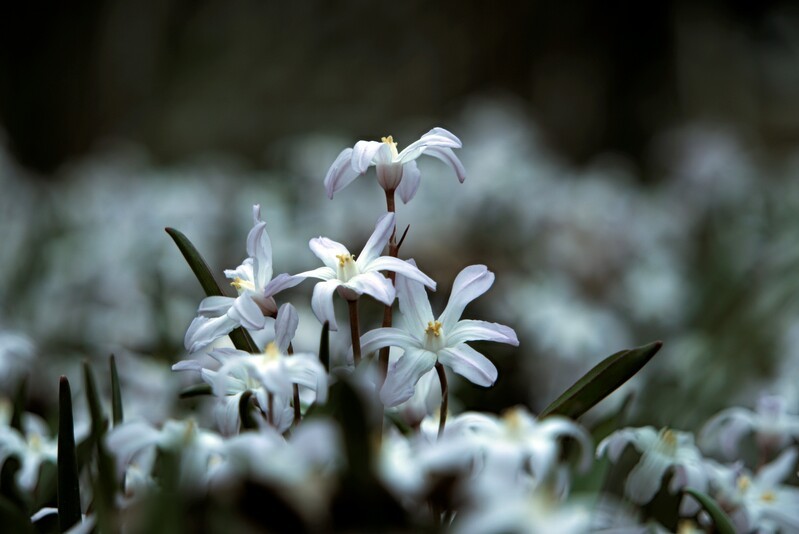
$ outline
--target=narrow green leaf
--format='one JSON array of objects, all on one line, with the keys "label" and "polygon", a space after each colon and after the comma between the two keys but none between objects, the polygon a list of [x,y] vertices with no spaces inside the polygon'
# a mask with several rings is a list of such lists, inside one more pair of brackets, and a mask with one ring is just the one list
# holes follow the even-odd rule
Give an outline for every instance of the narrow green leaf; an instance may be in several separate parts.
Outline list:
[{"label": "narrow green leaf", "polygon": [[27,376],[20,381],[20,382],[14,396],[10,426],[24,435],[24,431],[22,421],[24,411],[27,397]]},{"label": "narrow green leaf", "polygon": [[576,419],[613,392],[643,368],[662,346],[661,340],[640,347],[615,353],[598,364],[542,411],[539,418],[557,414]]},{"label": "narrow green leaf", "polygon": [[319,358],[325,369],[328,373],[330,370],[329,331],[329,322],[325,321],[322,327],[320,343],[319,354]]},{"label": "narrow green leaf", "polygon": [[34,529],[29,518],[4,497],[0,496],[0,526],[2,524],[3,532],[10,532],[24,534],[28,533],[33,534]]},{"label": "narrow green leaf", "polygon": [[30,500],[27,492],[21,491],[16,481],[16,476],[21,468],[22,464],[19,458],[16,454],[12,454],[5,459],[0,470],[0,497],[5,499],[22,513],[26,515],[30,509]]},{"label": "narrow green leaf", "polygon": [[183,399],[212,394],[212,388],[210,384],[204,383],[200,383],[188,387],[181,391],[179,395],[180,398]]},{"label": "narrow green leaf", "polygon": [[257,422],[253,419],[251,402],[252,392],[251,390],[247,390],[241,395],[238,407],[242,430],[243,429],[257,429]]},{"label": "narrow green leaf", "polygon": [[115,361],[115,357],[112,353],[109,360],[111,380],[112,396],[112,420],[115,427],[123,422],[123,408],[119,378]]},{"label": "narrow green leaf", "polygon": [[74,428],[71,389],[66,376],[61,376],[59,383],[59,422],[57,464],[57,499],[59,532],[65,532],[81,520],[81,507],[76,448],[74,436]]},{"label": "narrow green leaf", "polygon": [[719,534],[735,534],[735,529],[731,520],[714,499],[704,493],[692,488],[685,488],[684,492],[690,495],[696,499],[708,513],[713,521]]},{"label": "narrow green leaf", "polygon": [[[186,260],[202,287],[207,296],[226,296],[222,289],[216,281],[208,265],[189,239],[181,232],[173,228],[166,228],[165,230],[173,240]],[[252,353],[259,352],[257,345],[246,330],[242,328],[237,328],[228,334],[235,347],[240,350]]]}]

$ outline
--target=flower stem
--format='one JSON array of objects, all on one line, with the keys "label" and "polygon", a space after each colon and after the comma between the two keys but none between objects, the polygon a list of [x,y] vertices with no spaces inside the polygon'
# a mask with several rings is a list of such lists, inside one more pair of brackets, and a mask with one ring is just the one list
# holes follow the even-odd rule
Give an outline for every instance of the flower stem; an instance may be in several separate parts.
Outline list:
[{"label": "flower stem", "polygon": [[360,333],[359,329],[358,308],[358,300],[348,300],[350,326],[353,351],[354,363],[357,368],[361,360]]},{"label": "flower stem", "polygon": [[438,433],[438,438],[440,439],[445,429],[448,409],[448,386],[447,379],[444,367],[440,362],[436,362],[435,366],[441,386],[441,392],[442,396],[440,412],[440,417]]},{"label": "flower stem", "polygon": [[[295,426],[300,423],[301,417],[301,411],[299,391],[299,386],[295,383],[293,386],[293,397],[294,419],[293,425]],[[293,345],[290,341],[287,349],[288,355],[294,355]]]},{"label": "flower stem", "polygon": [[[389,360],[390,347],[380,348],[378,364],[379,375],[378,380],[379,380],[378,389],[379,390],[386,378]],[[391,213],[395,213],[395,190],[385,190],[386,200],[387,212]],[[398,257],[399,249],[396,238],[396,226],[392,233],[389,242],[389,256],[394,257]],[[384,313],[382,327],[391,327],[393,320],[393,308],[391,304],[384,308]],[[386,275],[394,285],[396,275],[394,272],[390,272]]]},{"label": "flower stem", "polygon": [[267,420],[268,424],[274,427],[275,425],[274,420],[275,422],[274,413],[274,396],[271,392],[267,394]]}]

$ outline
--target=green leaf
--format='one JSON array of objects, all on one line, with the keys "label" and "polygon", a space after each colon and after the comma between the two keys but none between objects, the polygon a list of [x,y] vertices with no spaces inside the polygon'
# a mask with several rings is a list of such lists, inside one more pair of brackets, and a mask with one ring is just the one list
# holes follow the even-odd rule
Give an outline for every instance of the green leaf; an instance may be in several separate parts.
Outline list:
[{"label": "green leaf", "polygon": [[179,395],[180,398],[183,399],[206,395],[211,395],[213,390],[211,385],[206,383],[200,383],[188,387],[182,390]]},{"label": "green leaf", "polygon": [[695,489],[691,488],[685,488],[684,492],[690,495],[696,499],[708,513],[713,521],[719,534],[735,534],[735,529],[732,522],[728,516],[721,508],[716,501],[706,494]]},{"label": "green leaf", "polygon": [[29,498],[26,492],[21,491],[16,481],[16,476],[22,465],[21,461],[16,454],[12,454],[5,459],[0,470],[0,497],[4,498],[10,504],[15,506],[23,515],[27,515],[30,508]]},{"label": "green leaf", "polygon": [[[166,228],[165,230],[173,240],[186,260],[202,287],[207,296],[226,296],[221,288],[216,281],[207,264],[195,247],[185,235],[179,231],[173,228]],[[259,350],[256,344],[246,330],[242,328],[236,328],[228,335],[237,349],[251,353],[257,353]]]},{"label": "green leaf", "polygon": [[242,429],[257,429],[258,426],[252,415],[252,407],[251,400],[253,392],[250,390],[246,390],[240,398],[239,405],[238,406]]},{"label": "green leaf", "polygon": [[578,418],[618,388],[643,368],[662,346],[661,340],[640,347],[615,353],[598,364],[542,411],[538,418],[554,415],[561,415],[574,419]]},{"label": "green leaf", "polygon": [[4,497],[0,496],[0,524],[3,528],[3,532],[11,532],[23,534],[28,533],[34,534],[34,529],[29,518]]},{"label": "green leaf", "polygon": [[112,420],[115,427],[123,422],[123,409],[120,384],[114,355],[112,354],[109,359],[111,380],[112,396]]},{"label": "green leaf", "polygon": [[27,377],[21,380],[15,393],[13,401],[11,422],[10,420],[10,426],[24,435],[22,420],[25,409],[27,394]]},{"label": "green leaf", "polygon": [[65,376],[61,376],[59,383],[59,422],[57,468],[57,498],[59,531],[64,532],[81,520],[81,510],[80,491],[74,430],[71,390],[68,380]]},{"label": "green leaf", "polygon": [[328,373],[330,369],[329,332],[329,322],[325,321],[322,327],[321,335],[319,352],[319,356],[320,360],[324,367]]}]

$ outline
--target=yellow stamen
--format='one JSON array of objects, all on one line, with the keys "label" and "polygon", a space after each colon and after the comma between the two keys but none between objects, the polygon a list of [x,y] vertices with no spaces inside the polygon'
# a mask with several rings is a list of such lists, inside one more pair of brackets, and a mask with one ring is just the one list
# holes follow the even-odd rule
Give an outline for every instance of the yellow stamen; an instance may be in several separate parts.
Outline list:
[{"label": "yellow stamen", "polygon": [[440,337],[441,333],[442,324],[438,321],[430,321],[425,331],[426,334],[431,334],[436,337]]},{"label": "yellow stamen", "polygon": [[778,499],[774,491],[770,490],[768,490],[761,495],[761,499],[763,502],[770,503],[774,502]]},{"label": "yellow stamen", "polygon": [[338,259],[340,267],[344,267],[348,262],[352,261],[356,260],[355,259],[354,255],[350,254],[340,254],[336,255],[337,260]]},{"label": "yellow stamen", "polygon": [[394,141],[393,136],[389,135],[381,138],[381,141],[389,146],[392,158],[396,158],[398,155],[397,147],[397,143]]},{"label": "yellow stamen", "polygon": [[254,291],[255,287],[253,283],[238,277],[232,281],[230,285],[237,289],[237,291],[248,290]]},{"label": "yellow stamen", "polygon": [[738,488],[741,492],[745,492],[751,485],[751,479],[747,476],[740,476],[738,479],[737,484]]}]

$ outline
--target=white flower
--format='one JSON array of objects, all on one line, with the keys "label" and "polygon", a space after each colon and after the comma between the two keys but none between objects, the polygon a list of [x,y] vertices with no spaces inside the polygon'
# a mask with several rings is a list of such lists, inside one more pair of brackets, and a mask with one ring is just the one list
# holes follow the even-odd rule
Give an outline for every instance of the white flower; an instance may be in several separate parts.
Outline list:
[{"label": "white flower", "polygon": [[309,244],[312,251],[326,266],[294,275],[298,277],[308,277],[323,280],[314,287],[312,299],[312,309],[321,323],[329,322],[331,331],[337,330],[333,302],[333,293],[336,289],[342,297],[350,301],[356,300],[359,296],[365,293],[388,306],[394,302],[395,290],[391,281],[381,274],[381,270],[392,271],[417,281],[435,290],[436,283],[413,264],[394,257],[380,255],[393,231],[395,224],[395,213],[387,213],[379,218],[375,229],[357,259],[342,244],[323,237],[311,239]]},{"label": "white flower", "polygon": [[486,357],[469,346],[465,342],[480,340],[494,341],[518,346],[518,340],[512,328],[495,323],[471,320],[459,320],[464,308],[473,300],[487,291],[493,283],[495,275],[483,265],[473,265],[462,270],[455,279],[449,301],[444,311],[437,319],[433,316],[429,301],[422,285],[403,276],[398,276],[396,283],[404,323],[402,328],[379,328],[366,333],[361,339],[362,350],[364,354],[386,346],[393,346],[404,349],[405,353],[390,368],[381,392],[381,398],[385,405],[391,407],[403,402],[410,398],[420,377],[432,369],[438,361],[477,385],[492,386],[497,377],[497,369]]},{"label": "white flower", "polygon": [[24,433],[21,433],[11,426],[7,426],[7,421],[0,421],[0,466],[2,466],[9,457],[16,456],[22,465],[16,475],[16,481],[20,488],[28,492],[32,492],[38,484],[40,469],[43,463],[55,464],[57,460],[57,440],[49,437],[46,423],[35,414],[25,413],[22,419]]},{"label": "white flower", "polygon": [[[625,495],[638,504],[648,503],[660,489],[664,475],[669,468],[675,469],[668,489],[673,493],[685,487],[689,487],[706,492],[709,476],[708,461],[704,459],[695,444],[692,434],[664,428],[658,432],[653,427],[627,428],[615,432],[603,440],[597,447],[597,457],[602,456],[607,451],[608,458],[615,463],[627,445],[631,444],[643,455],[628,475],[625,485]],[[681,513],[689,514],[698,510],[698,506],[692,499],[684,498],[681,507]]]},{"label": "white flower", "polygon": [[196,352],[239,326],[252,330],[262,330],[265,326],[267,317],[273,316],[278,311],[273,296],[283,290],[298,285],[304,279],[283,274],[273,278],[272,249],[265,222],[260,219],[260,205],[253,205],[254,225],[247,236],[247,252],[249,257],[235,270],[225,270],[226,277],[233,280],[231,284],[238,291],[238,297],[213,296],[203,299],[198,310],[200,316],[194,319],[186,333],[184,344],[188,352]]},{"label": "white flower", "polygon": [[375,165],[379,183],[387,191],[398,190],[400,197],[404,203],[410,202],[420,185],[420,173],[415,161],[420,156],[424,154],[439,159],[452,168],[461,183],[465,180],[465,170],[452,149],[462,147],[460,140],[450,132],[442,128],[434,128],[398,153],[396,144],[391,136],[382,138],[381,142],[359,140],[354,147],[344,149],[333,163],[325,178],[324,183],[329,198],[333,198],[334,193],[350,184],[353,180],[367,171],[370,166]]},{"label": "white flower", "polygon": [[792,438],[799,437],[799,415],[788,414],[786,401],[782,397],[770,395],[762,395],[758,400],[756,411],[736,407],[723,410],[708,421],[700,434],[700,444],[711,446],[718,446],[726,458],[733,458],[737,453],[740,440],[749,432],[754,432],[759,446],[768,452],[773,453],[785,447]]}]

